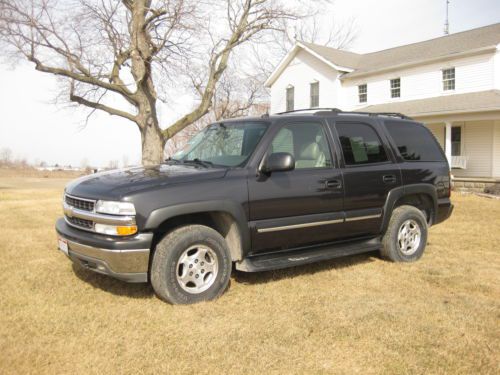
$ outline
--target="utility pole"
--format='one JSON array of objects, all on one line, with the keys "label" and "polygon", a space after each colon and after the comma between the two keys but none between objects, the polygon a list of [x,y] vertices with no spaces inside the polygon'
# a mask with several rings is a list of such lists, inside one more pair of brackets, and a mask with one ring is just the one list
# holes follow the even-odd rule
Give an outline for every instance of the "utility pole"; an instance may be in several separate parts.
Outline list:
[{"label": "utility pole", "polygon": [[449,35],[449,5],[450,1],[448,0],[446,0],[446,18],[444,26],[444,33],[445,35]]}]

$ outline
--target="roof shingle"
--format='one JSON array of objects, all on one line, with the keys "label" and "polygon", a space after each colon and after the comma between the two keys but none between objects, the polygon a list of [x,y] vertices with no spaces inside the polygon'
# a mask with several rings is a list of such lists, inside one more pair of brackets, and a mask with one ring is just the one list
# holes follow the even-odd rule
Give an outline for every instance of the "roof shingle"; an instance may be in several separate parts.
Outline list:
[{"label": "roof shingle", "polygon": [[397,66],[421,62],[426,60],[443,58],[466,52],[488,47],[494,47],[500,43],[500,23],[490,25],[429,40],[365,54],[359,54],[314,44],[310,43],[300,42],[329,61],[337,65],[354,69],[354,71],[343,75],[343,78],[352,78],[380,70],[387,69]]},{"label": "roof shingle", "polygon": [[461,94],[448,95],[409,101],[388,103],[367,106],[358,110],[362,112],[394,112],[401,113],[413,117],[419,117],[444,114],[454,112],[474,112],[500,110],[500,90],[483,91]]}]

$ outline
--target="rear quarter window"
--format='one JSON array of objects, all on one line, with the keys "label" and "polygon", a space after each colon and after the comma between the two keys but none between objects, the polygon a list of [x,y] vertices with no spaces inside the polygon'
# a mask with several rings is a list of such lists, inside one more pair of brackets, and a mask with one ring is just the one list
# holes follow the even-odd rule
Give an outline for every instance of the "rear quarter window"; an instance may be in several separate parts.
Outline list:
[{"label": "rear quarter window", "polygon": [[385,126],[404,160],[411,161],[446,161],[440,146],[432,133],[424,126],[418,123],[394,121],[386,121]]}]

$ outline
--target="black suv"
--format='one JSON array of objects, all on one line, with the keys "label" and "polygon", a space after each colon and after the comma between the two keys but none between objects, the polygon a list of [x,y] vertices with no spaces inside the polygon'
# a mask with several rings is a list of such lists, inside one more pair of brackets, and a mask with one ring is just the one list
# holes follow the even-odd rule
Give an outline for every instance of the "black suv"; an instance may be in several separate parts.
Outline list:
[{"label": "black suv", "polygon": [[228,285],[233,263],[237,270],[252,272],[284,268],[378,249],[384,258],[398,262],[410,262],[421,258],[426,244],[428,227],[446,220],[451,215],[449,165],[438,143],[426,127],[400,114],[343,112],[335,108],[290,112],[269,116],[228,120],[212,124],[193,138],[184,149],[162,164],[154,167],[138,167],[87,176],[72,182],[66,187],[63,200],[64,216],[56,222],[60,249],[75,262],[90,270],[131,282],[150,282],[159,297],[171,303],[182,304],[213,299],[221,295]]}]

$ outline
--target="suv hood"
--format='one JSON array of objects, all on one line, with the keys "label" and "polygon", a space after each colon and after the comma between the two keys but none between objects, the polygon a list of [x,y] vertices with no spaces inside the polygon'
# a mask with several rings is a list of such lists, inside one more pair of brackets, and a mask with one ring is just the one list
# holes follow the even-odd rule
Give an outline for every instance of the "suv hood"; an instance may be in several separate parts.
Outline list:
[{"label": "suv hood", "polygon": [[66,187],[66,193],[79,197],[92,199],[119,200],[124,196],[143,190],[152,189],[175,183],[180,183],[197,182],[212,179],[222,178],[226,175],[227,169],[214,168],[207,168],[202,166],[181,164],[170,165],[166,164],[144,167],[136,167],[118,170],[103,172],[83,177],[70,182]]}]

